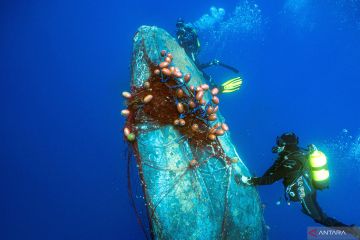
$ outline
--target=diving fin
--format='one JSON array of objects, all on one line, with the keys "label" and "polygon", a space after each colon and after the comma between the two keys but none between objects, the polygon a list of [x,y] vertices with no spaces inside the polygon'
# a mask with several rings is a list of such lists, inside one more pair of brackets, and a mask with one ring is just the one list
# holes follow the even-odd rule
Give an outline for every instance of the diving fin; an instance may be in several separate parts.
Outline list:
[{"label": "diving fin", "polygon": [[242,84],[242,79],[239,77],[235,77],[237,78],[233,78],[225,82],[221,85],[221,89],[220,89],[222,93],[229,93],[234,92],[240,89],[240,88]]}]

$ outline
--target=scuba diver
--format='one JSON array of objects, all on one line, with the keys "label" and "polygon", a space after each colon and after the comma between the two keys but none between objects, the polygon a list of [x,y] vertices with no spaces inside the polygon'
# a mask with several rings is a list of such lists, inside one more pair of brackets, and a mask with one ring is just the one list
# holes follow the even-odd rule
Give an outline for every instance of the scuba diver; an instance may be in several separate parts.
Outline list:
[{"label": "scuba diver", "polygon": [[200,51],[200,42],[196,30],[190,25],[185,23],[183,19],[179,18],[177,21],[176,26],[177,30],[176,35],[177,40],[179,44],[185,51],[188,56],[193,60],[196,65],[202,72],[205,78],[209,83],[212,87],[216,87],[223,93],[228,93],[233,92],[239,90],[241,85],[242,85],[242,81],[240,77],[233,78],[225,82],[221,86],[217,86],[211,76],[202,71],[206,68],[213,66],[220,66],[225,68],[235,73],[239,73],[239,70],[231,66],[225,64],[216,59],[213,60],[207,63],[200,63],[198,59],[198,55]]},{"label": "scuba diver", "polygon": [[353,225],[347,225],[337,220],[326,215],[320,207],[316,199],[316,190],[321,190],[329,187],[329,173],[326,156],[313,145],[309,145],[307,150],[299,147],[299,139],[295,134],[290,132],[277,137],[276,144],[272,149],[272,153],[277,153],[278,157],[274,164],[266,171],[262,177],[250,177],[235,175],[235,180],[239,183],[241,182],[246,185],[269,185],[283,178],[283,184],[285,188],[285,197],[287,201],[300,202],[302,206],[302,212],[309,216],[316,222],[327,227],[337,228],[338,227],[344,227],[344,231],[360,239],[360,229]]}]

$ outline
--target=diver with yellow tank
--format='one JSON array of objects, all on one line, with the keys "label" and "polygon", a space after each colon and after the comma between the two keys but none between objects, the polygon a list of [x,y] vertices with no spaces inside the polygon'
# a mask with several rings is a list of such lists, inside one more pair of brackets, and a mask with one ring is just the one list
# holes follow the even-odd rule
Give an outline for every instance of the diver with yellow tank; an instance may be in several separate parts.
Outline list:
[{"label": "diver with yellow tank", "polygon": [[360,239],[360,229],[353,225],[347,225],[337,220],[326,215],[320,207],[317,201],[316,196],[317,190],[325,189],[329,187],[329,171],[325,154],[317,149],[314,145],[309,145],[307,149],[303,149],[298,146],[299,140],[295,134],[290,132],[277,137],[276,146],[273,147],[272,152],[278,154],[278,157],[273,165],[266,171],[262,177],[250,177],[235,175],[235,179],[238,183],[242,183],[248,185],[268,185],[282,179],[285,190],[285,197],[287,201],[300,202],[302,206],[302,211],[307,215],[314,219],[314,221],[328,227],[343,227],[344,231],[355,236]]},{"label": "diver with yellow tank", "polygon": [[196,30],[189,24],[185,24],[184,19],[178,18],[176,25],[177,30],[176,33],[176,37],[178,42],[181,47],[183,47],[188,56],[193,60],[196,65],[202,72],[204,77],[212,87],[217,87],[221,93],[230,93],[239,90],[242,84],[242,79],[239,77],[232,78],[223,83],[219,86],[216,85],[212,77],[204,72],[204,69],[209,67],[216,66],[220,66],[233,72],[237,74],[240,71],[233,67],[223,63],[216,59],[213,60],[207,63],[200,63],[198,59],[198,55],[201,47],[199,39]]}]

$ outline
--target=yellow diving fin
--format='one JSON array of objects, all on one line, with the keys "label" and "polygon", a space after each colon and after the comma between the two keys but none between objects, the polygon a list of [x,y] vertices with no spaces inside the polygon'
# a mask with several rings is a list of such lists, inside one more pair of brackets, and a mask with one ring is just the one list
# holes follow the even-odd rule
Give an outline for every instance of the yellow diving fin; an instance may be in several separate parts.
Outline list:
[{"label": "yellow diving fin", "polygon": [[237,78],[233,78],[225,82],[221,85],[222,93],[230,93],[239,90],[241,86],[243,81],[242,80],[240,77],[235,77]]}]

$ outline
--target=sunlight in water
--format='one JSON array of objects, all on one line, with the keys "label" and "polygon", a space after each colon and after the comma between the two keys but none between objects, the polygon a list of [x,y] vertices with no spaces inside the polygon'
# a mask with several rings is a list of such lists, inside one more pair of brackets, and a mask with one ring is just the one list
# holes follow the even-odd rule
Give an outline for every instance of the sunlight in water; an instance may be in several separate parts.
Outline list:
[{"label": "sunlight in water", "polygon": [[[287,18],[290,23],[302,28],[302,30],[313,30],[318,24],[322,24],[326,23],[330,20],[334,21],[335,25],[334,27],[339,30],[348,28],[352,29],[355,25],[355,28],[360,29],[360,22],[359,18],[360,12],[360,0],[329,0],[321,1],[299,0],[287,0],[283,7],[282,14]],[[322,10],[326,8],[328,9],[326,11]],[[319,18],[319,13],[321,14]]]},{"label": "sunlight in water", "polygon": [[[340,169],[345,167],[349,171],[353,171],[360,172],[360,135],[358,134],[354,135],[350,133],[347,129],[343,129],[341,133],[337,136],[329,140],[325,141],[324,146],[327,150],[329,155],[332,159],[341,159],[341,161],[334,161],[333,164],[339,164],[335,167]],[[344,161],[346,164],[344,165]]]},{"label": "sunlight in water", "polygon": [[296,12],[302,11],[307,7],[310,1],[308,0],[287,0],[284,6],[284,9],[293,13],[298,13]]},{"label": "sunlight in water", "polygon": [[232,44],[229,42],[244,39],[253,39],[259,37],[260,33],[262,33],[263,25],[263,21],[262,12],[259,6],[254,1],[248,0],[240,1],[232,12],[228,13],[223,8],[219,8],[212,6],[209,11],[192,24],[197,30],[202,41],[203,51],[210,50],[215,48],[220,51],[225,48],[225,44]]}]

